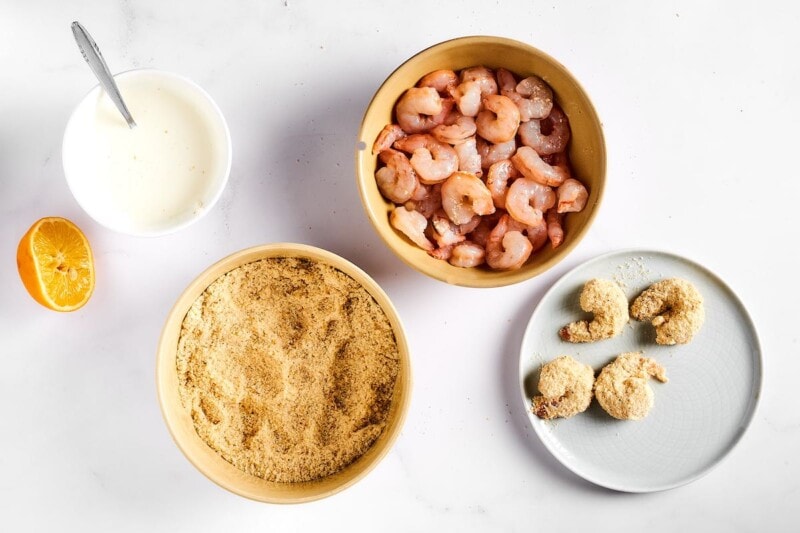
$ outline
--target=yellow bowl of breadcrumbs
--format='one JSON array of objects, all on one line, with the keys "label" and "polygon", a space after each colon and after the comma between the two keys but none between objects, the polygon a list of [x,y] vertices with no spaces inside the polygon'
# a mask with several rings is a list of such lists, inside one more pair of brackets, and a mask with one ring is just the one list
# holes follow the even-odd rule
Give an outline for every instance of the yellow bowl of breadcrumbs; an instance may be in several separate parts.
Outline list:
[{"label": "yellow bowl of breadcrumbs", "polygon": [[269,503],[300,503],[329,496],[361,480],[388,452],[400,432],[409,404],[411,378],[407,343],[396,311],[383,290],[364,271],[337,255],[315,247],[284,243],[260,246],[240,251],[215,263],[189,285],[170,312],[160,339],[157,357],[157,389],[162,413],[174,441],[193,465],[215,483],[241,496]]}]

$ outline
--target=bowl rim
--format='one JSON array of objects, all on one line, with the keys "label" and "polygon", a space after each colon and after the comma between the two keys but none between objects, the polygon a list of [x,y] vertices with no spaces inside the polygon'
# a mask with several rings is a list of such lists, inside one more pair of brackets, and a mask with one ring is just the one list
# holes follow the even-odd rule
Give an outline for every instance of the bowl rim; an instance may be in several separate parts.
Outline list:
[{"label": "bowl rim", "polygon": [[[355,154],[355,171],[357,188],[362,206],[374,230],[387,247],[407,266],[430,277],[449,284],[473,288],[492,288],[512,285],[535,277],[547,271],[569,255],[572,251],[583,239],[594,222],[603,201],[608,170],[608,155],[603,123],[591,98],[581,83],[562,63],[543,51],[527,43],[506,37],[483,35],[470,35],[445,40],[427,47],[405,60],[390,73],[376,90],[366,107],[358,130]],[[562,71],[586,100],[586,110],[597,125],[600,150],[596,156],[599,160],[601,182],[599,187],[595,187],[596,198],[593,209],[589,213],[582,227],[559,247],[559,252],[535,267],[510,271],[499,271],[485,270],[488,276],[465,280],[455,276],[447,276],[434,269],[429,268],[424,264],[416,264],[393,245],[379,229],[376,215],[367,195],[364,185],[366,177],[361,175],[361,158],[366,157],[376,157],[371,155],[371,143],[364,138],[368,115],[378,97],[396,75],[410,63],[444,48],[458,46],[490,44],[522,49],[553,65],[556,69]]]},{"label": "bowl rim", "polygon": [[67,140],[71,132],[76,126],[77,115],[79,111],[88,100],[98,94],[103,90],[99,83],[95,85],[84,94],[72,110],[65,126],[61,144],[62,168],[66,182],[72,196],[84,212],[97,223],[106,228],[121,234],[139,237],[156,237],[171,234],[187,227],[206,216],[214,207],[226,188],[230,177],[233,155],[232,140],[227,120],[216,102],[204,88],[186,76],[174,72],[147,67],[129,69],[113,75],[114,79],[144,74],[153,74],[177,80],[184,83],[199,94],[209,105],[209,109],[219,120],[224,136],[224,143],[215,143],[221,150],[225,157],[224,170],[214,193],[206,203],[203,209],[178,224],[169,225],[157,230],[148,230],[134,231],[122,228],[103,220],[92,210],[75,194],[74,177],[71,177],[67,165],[71,158],[68,154],[67,147]]},{"label": "bowl rim", "polygon": [[[386,293],[366,272],[345,258],[324,249],[304,244],[283,242],[253,246],[232,253],[215,262],[197,275],[181,293],[167,315],[159,339],[156,354],[155,376],[157,398],[163,421],[173,441],[186,459],[202,474],[217,485],[233,493],[248,499],[265,503],[286,504],[304,503],[328,497],[344,490],[367,476],[383,459],[393,447],[404,425],[410,406],[413,377],[408,344],[404,328],[396,309]],[[174,412],[167,407],[167,396],[176,392],[169,389],[163,373],[174,369],[176,347],[172,345],[168,329],[176,322],[182,323],[188,309],[202,291],[222,275],[245,264],[269,257],[302,257],[316,260],[343,272],[364,287],[376,301],[389,319],[397,344],[401,368],[395,384],[395,396],[400,392],[400,398],[393,398],[394,414],[391,425],[387,423],[382,433],[369,449],[349,465],[330,476],[336,476],[357,465],[363,467],[353,475],[345,478],[343,482],[324,491],[297,497],[276,496],[241,489],[235,482],[221,476],[215,476],[205,468],[201,460],[188,451],[187,446],[174,429],[173,424],[181,414]],[[369,457],[369,463],[358,464],[373,448],[385,434],[382,448]],[[192,433],[190,439],[196,438],[204,447],[210,449],[196,433]],[[312,486],[331,477],[302,483]],[[185,414],[180,404],[178,411]]]}]

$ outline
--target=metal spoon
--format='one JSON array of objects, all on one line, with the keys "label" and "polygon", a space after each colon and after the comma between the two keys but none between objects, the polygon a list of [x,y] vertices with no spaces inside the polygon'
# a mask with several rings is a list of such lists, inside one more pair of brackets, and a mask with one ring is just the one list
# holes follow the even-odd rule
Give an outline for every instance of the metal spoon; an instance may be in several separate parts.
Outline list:
[{"label": "metal spoon", "polygon": [[75,21],[71,26],[76,41],[83,56],[104,89],[123,116],[131,129],[137,126],[123,100],[118,88],[110,71],[97,45],[84,27],[79,22]]}]

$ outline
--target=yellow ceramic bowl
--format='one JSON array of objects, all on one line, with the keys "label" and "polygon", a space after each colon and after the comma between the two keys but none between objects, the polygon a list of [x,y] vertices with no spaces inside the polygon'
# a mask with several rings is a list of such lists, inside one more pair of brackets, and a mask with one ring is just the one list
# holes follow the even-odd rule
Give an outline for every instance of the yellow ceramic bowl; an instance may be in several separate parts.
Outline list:
[{"label": "yellow ceramic bowl", "polygon": [[[527,44],[499,37],[475,36],[455,39],[432,46],[409,59],[393,72],[380,87],[366,110],[359,134],[361,145],[356,153],[357,182],[363,205],[372,224],[389,248],[410,266],[427,275],[451,284],[474,287],[492,287],[512,284],[535,276],[547,270],[568,255],[584,236],[596,214],[603,195],[606,173],[606,149],[600,120],[587,94],[567,69],[550,56]],[[405,90],[415,85],[422,76],[436,69],[457,70],[481,64],[492,68],[503,67],[522,77],[538,75],[552,87],[557,102],[569,117],[572,134],[568,149],[574,175],[586,185],[591,195],[583,212],[566,216],[564,244],[554,250],[548,245],[532,257],[521,269],[513,271],[493,271],[487,268],[459,268],[431,257],[390,226],[388,216],[394,206],[382,197],[375,182],[376,158],[371,152],[373,142],[383,127],[392,121],[394,105]]]},{"label": "yellow ceramic bowl", "polygon": [[[270,503],[300,503],[327,497],[350,486],[365,476],[387,453],[398,436],[407,412],[410,398],[411,376],[408,348],[401,324],[395,309],[385,293],[365,272],[346,260],[332,253],[306,245],[281,243],[260,246],[243,250],[225,258],[210,267],[191,283],[180,297],[168,316],[158,347],[156,373],[158,398],[165,422],[177,446],[197,469],[220,486],[244,497]],[[182,406],[178,391],[178,377],[176,363],[177,346],[182,322],[189,308],[206,287],[220,276],[244,264],[268,257],[300,257],[318,261],[339,269],[360,283],[375,299],[384,311],[394,331],[400,355],[400,370],[396,381],[392,403],[384,431],[368,451],[353,463],[336,474],[315,481],[296,483],[275,483],[244,473],[224,460],[197,435],[189,414]]]}]

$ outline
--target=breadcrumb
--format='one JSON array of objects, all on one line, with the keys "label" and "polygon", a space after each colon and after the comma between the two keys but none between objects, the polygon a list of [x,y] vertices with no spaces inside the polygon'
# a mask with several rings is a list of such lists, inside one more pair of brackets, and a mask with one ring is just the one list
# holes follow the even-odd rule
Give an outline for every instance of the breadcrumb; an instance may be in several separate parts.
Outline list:
[{"label": "breadcrumb", "polygon": [[542,394],[533,398],[533,413],[537,416],[544,419],[550,419],[558,417],[568,418],[586,410],[591,403],[594,372],[590,366],[579,362],[567,355],[563,355],[542,366],[538,387]]},{"label": "breadcrumb", "polygon": [[631,314],[636,320],[645,321],[649,320],[656,329],[656,343],[664,345],[685,344],[691,341],[695,334],[700,330],[705,318],[703,299],[696,287],[686,280],[678,278],[670,278],[654,283],[635,299],[631,307]]},{"label": "breadcrumb", "polygon": [[644,418],[652,408],[654,403],[654,392],[648,383],[649,377],[654,377],[664,383],[668,381],[665,369],[654,360],[643,356],[640,352],[621,353],[617,358],[602,369],[594,384],[594,392],[600,406],[612,417],[623,420],[638,420]]},{"label": "breadcrumb", "polygon": [[584,311],[594,313],[594,318],[590,321],[584,320],[573,322],[560,329],[559,334],[562,340],[575,343],[593,342],[614,337],[620,334],[629,320],[628,301],[620,286],[612,281],[601,279],[591,279],[585,284],[580,296],[580,305]]}]

